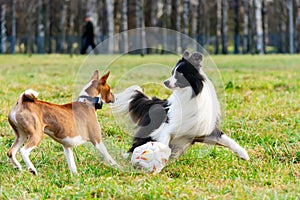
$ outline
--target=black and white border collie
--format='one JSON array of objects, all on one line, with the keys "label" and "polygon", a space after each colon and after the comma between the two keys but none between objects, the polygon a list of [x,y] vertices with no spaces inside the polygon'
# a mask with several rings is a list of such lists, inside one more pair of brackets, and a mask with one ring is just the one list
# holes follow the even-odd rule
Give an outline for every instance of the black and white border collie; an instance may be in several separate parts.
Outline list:
[{"label": "black and white border collie", "polygon": [[196,142],[200,142],[227,147],[235,153],[241,158],[245,160],[250,160],[246,150],[225,134],[218,128],[218,124],[220,117],[220,108],[216,93],[213,85],[201,68],[201,64],[203,56],[198,52],[194,52],[190,55],[186,50],[181,58],[177,63],[172,72],[172,76],[164,82],[165,87],[173,91],[171,95],[167,100],[162,100],[155,97],[151,98],[147,97],[139,86],[132,86],[128,88],[123,92],[115,95],[116,101],[113,107],[114,113],[129,113],[131,118],[137,125],[137,130],[134,137],[132,146],[127,153],[132,153],[135,148],[150,141],[157,141],[169,146],[172,150],[172,157],[177,158],[185,152],[190,146]]}]

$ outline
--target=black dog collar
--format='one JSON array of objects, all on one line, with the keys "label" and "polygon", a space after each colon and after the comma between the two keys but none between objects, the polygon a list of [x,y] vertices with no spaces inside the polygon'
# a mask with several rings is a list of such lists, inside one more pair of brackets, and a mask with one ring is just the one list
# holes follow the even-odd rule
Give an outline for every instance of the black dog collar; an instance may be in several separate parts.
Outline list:
[{"label": "black dog collar", "polygon": [[102,99],[99,97],[94,97],[94,98],[89,96],[81,95],[83,96],[79,96],[77,100],[78,102],[80,98],[86,99],[86,100],[90,101],[97,111],[97,109],[102,109],[103,103]]}]

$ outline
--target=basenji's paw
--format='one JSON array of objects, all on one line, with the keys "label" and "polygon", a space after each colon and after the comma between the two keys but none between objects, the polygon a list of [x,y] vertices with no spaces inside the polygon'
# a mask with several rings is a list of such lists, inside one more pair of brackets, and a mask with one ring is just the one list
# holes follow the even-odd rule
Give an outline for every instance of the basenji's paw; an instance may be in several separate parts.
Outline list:
[{"label": "basenji's paw", "polygon": [[122,169],[122,165],[121,167],[120,165],[116,163],[116,164],[113,165],[113,167],[114,167],[121,170]]},{"label": "basenji's paw", "polygon": [[27,169],[30,170],[28,171],[34,175],[37,175],[37,173],[36,169],[32,168]]},{"label": "basenji's paw", "polygon": [[18,171],[22,171],[22,167],[20,166],[14,166],[14,168],[13,166],[14,170]]},{"label": "basenji's paw", "polygon": [[116,161],[112,160],[109,161],[109,162],[112,167],[120,169],[122,168]]},{"label": "basenji's paw", "polygon": [[78,174],[77,170],[70,170],[71,174],[73,175],[77,175]]}]

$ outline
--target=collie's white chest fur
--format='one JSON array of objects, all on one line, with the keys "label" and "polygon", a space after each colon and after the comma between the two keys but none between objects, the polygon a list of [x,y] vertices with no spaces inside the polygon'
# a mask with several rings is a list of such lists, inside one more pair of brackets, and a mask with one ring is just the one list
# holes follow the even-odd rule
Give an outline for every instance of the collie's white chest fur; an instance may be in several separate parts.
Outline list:
[{"label": "collie's white chest fur", "polygon": [[[163,124],[164,128],[169,129],[173,138],[190,135],[191,136],[202,136],[209,135],[213,131],[216,126],[220,115],[220,108],[214,88],[211,82],[207,79],[205,82],[201,93],[194,97],[191,96],[193,92],[191,87],[183,88],[175,90],[169,98],[168,100],[170,104],[168,115],[168,123]],[[164,131],[160,129],[159,131]]]}]

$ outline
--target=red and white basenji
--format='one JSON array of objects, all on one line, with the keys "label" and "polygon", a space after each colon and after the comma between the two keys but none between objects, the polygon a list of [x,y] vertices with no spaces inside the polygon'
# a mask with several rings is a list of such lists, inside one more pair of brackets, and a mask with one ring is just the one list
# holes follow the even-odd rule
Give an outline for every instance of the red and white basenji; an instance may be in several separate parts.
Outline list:
[{"label": "red and white basenji", "polygon": [[32,150],[39,145],[44,134],[45,133],[61,144],[62,144],[69,168],[71,172],[76,174],[77,172],[72,149],[73,147],[84,143],[90,141],[111,165],[118,166],[114,159],[109,154],[102,141],[101,132],[101,128],[97,120],[96,112],[96,108],[101,107],[98,101],[102,99],[105,103],[110,103],[114,102],[114,95],[110,92],[110,87],[106,82],[109,75],[109,71],[99,79],[99,73],[97,69],[92,76],[88,84],[83,88],[77,101],[62,105],[58,105],[43,101],[37,99],[38,93],[30,89],[21,94],[16,105],[10,112],[8,118],[9,122],[15,133],[15,139],[13,144],[7,153],[15,168],[21,169],[21,165],[16,159],[16,154],[18,150],[24,143],[27,138],[28,142],[20,150],[23,159],[27,166],[29,171],[36,175],[37,173],[36,169],[30,160],[29,155]]}]

